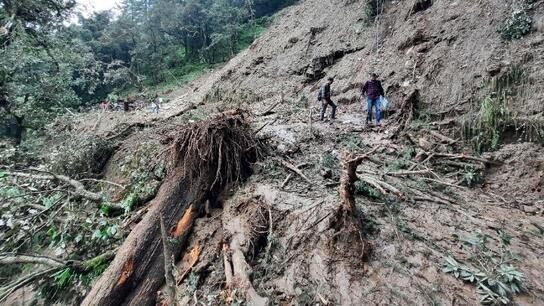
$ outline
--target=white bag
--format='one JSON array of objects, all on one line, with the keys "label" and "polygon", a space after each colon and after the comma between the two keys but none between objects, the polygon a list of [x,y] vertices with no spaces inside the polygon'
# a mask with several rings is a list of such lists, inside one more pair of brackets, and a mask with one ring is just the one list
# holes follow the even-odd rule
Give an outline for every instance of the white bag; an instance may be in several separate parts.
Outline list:
[{"label": "white bag", "polygon": [[381,96],[380,99],[380,105],[382,110],[383,110],[387,109],[389,105],[389,101],[383,96]]}]

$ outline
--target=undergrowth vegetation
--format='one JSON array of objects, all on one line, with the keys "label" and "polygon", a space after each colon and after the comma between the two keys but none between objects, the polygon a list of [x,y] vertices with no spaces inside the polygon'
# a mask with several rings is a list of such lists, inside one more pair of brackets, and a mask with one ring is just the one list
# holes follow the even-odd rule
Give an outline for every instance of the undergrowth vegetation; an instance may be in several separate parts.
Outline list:
[{"label": "undergrowth vegetation", "polygon": [[529,15],[529,11],[533,8],[537,1],[535,0],[524,0],[517,8],[513,9],[510,16],[507,17],[501,25],[498,30],[499,33],[503,39],[509,41],[519,39],[530,32],[533,21],[532,17]]},{"label": "undergrowth vegetation", "polygon": [[75,137],[70,137],[55,148],[49,158],[51,171],[58,174],[64,174],[76,178],[91,175],[96,175],[101,171],[113,152],[115,148],[114,144],[110,141],[99,137],[86,137],[83,139]]},{"label": "undergrowth vegetation", "polygon": [[525,276],[513,264],[520,259],[518,255],[510,251],[509,248],[511,237],[501,230],[497,230],[497,239],[500,243],[499,250],[493,250],[489,245],[491,237],[479,232],[474,238],[462,242],[463,248],[469,255],[465,264],[452,257],[447,257],[443,265],[443,272],[453,274],[454,276],[474,285],[480,298],[480,302],[485,305],[508,305],[512,300],[512,296],[525,291]]},{"label": "undergrowth vegetation", "polygon": [[[11,177],[6,172],[0,172],[0,197],[3,201],[0,207],[0,238],[2,242],[0,249],[1,253],[46,254],[64,260],[71,260],[85,262],[85,267],[78,269],[69,267],[50,269],[51,273],[42,275],[37,284],[38,292],[47,303],[61,302],[68,305],[82,295],[93,280],[105,270],[111,258],[100,255],[116,245],[124,238],[119,228],[120,218],[111,218],[98,209],[94,203],[73,195],[61,184],[53,182]],[[0,290],[0,302],[16,285],[18,281],[7,282],[27,273],[22,279],[35,272],[36,265],[28,264],[0,266],[0,278],[4,280]]]},{"label": "undergrowth vegetation", "polygon": [[365,17],[365,21],[367,25],[368,25],[374,22],[379,15],[383,12],[385,0],[366,0],[366,4],[364,13]]},{"label": "undergrowth vegetation", "polygon": [[463,121],[463,135],[472,145],[475,151],[480,152],[491,149],[496,150],[501,142],[503,134],[508,126],[514,119],[516,114],[512,110],[512,104],[514,99],[520,99],[524,85],[527,81],[527,77],[522,67],[516,66],[507,71],[504,75],[492,79],[488,85],[488,92],[482,100],[476,118],[469,118]]},{"label": "undergrowth vegetation", "polygon": [[126,156],[120,163],[121,174],[127,179],[127,183],[123,192],[123,198],[121,202],[122,207],[128,212],[132,211],[135,207],[152,199],[157,192],[161,182],[164,178],[166,174],[166,166],[163,160],[156,158],[158,153],[159,147],[154,144],[144,144],[131,154]]}]

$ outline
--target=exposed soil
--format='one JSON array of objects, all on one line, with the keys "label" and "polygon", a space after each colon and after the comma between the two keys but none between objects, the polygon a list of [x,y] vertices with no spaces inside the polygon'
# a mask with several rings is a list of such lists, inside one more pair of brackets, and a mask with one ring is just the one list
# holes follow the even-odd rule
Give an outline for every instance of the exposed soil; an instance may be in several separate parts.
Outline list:
[{"label": "exposed soil", "polygon": [[[388,1],[379,22],[369,26],[364,24],[364,1],[334,1],[304,0],[282,11],[269,29],[248,49],[217,70],[170,94],[170,101],[158,116],[139,111],[128,113],[93,113],[74,117],[73,129],[76,134],[116,135],[129,124],[142,123],[128,138],[119,137],[120,147],[107,168],[106,177],[112,180],[122,180],[116,163],[135,148],[149,141],[159,144],[175,124],[199,121],[219,112],[240,107],[247,109],[258,137],[268,142],[269,153],[255,165],[255,172],[248,182],[228,190],[226,198],[215,203],[207,215],[196,220],[178,266],[178,276],[185,274],[177,289],[181,305],[216,305],[247,301],[253,306],[267,302],[271,305],[477,305],[479,301],[475,287],[441,271],[445,260],[450,255],[462,262],[470,262],[471,253],[465,243],[478,234],[489,235],[489,248],[499,255],[499,232],[510,237],[509,251],[519,254],[520,260],[514,264],[525,275],[527,291],[514,297],[515,305],[544,305],[544,201],[544,149],[541,142],[512,141],[482,156],[493,163],[466,160],[466,156],[476,155],[460,137],[457,122],[462,115],[471,114],[479,108],[480,85],[514,67],[522,67],[527,73],[526,92],[509,106],[519,117],[542,119],[544,94],[544,33],[538,22],[530,35],[510,44],[501,41],[496,29],[511,10],[513,3],[495,0],[423,1]],[[392,186],[379,196],[356,194],[356,204],[362,226],[357,233],[336,228],[338,212],[343,207],[338,188],[345,151],[359,155],[378,147],[377,151],[358,167],[358,177],[369,177]],[[370,71],[379,72],[395,111],[387,115],[382,126],[365,126],[366,105],[360,105],[359,88]],[[317,89],[325,77],[334,75],[333,100],[339,103],[337,121],[318,122]],[[241,251],[245,276],[228,283],[229,266],[236,270],[236,246]],[[531,12],[536,20],[543,19],[544,6],[541,0]],[[431,130],[455,139],[451,144],[432,137]],[[191,104],[199,107],[169,120],[165,119]],[[459,158],[427,158],[430,152],[446,155],[466,154]],[[301,171],[309,181],[285,167],[282,161],[287,161]],[[390,173],[409,170],[424,173],[394,176]],[[474,182],[465,183],[468,168],[475,174]],[[415,117],[405,118],[407,104]],[[410,125],[415,119],[426,122],[423,126]],[[363,247],[367,242],[372,247],[368,257]],[[164,301],[165,295],[162,289],[158,299]]]}]

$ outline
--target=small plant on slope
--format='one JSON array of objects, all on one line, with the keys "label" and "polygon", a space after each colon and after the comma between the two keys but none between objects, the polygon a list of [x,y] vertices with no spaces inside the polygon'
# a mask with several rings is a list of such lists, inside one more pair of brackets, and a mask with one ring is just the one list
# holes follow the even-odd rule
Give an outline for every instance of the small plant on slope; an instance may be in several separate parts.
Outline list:
[{"label": "small plant on slope", "polygon": [[499,32],[502,38],[509,41],[519,39],[530,32],[532,23],[532,18],[527,14],[527,10],[524,8],[519,8],[521,9],[514,10],[511,15],[504,22],[499,28]]},{"label": "small plant on slope", "polygon": [[498,239],[501,243],[501,255],[494,252],[487,247],[488,236],[480,234],[467,242],[472,251],[469,257],[470,264],[465,264],[461,263],[452,257],[447,257],[443,265],[443,272],[452,274],[456,277],[473,284],[476,286],[476,291],[480,298],[480,302],[484,305],[506,305],[510,303],[513,296],[522,292],[525,290],[524,283],[525,279],[523,273],[518,270],[511,263],[519,259],[506,248],[510,243],[511,238],[502,231],[498,231]]}]

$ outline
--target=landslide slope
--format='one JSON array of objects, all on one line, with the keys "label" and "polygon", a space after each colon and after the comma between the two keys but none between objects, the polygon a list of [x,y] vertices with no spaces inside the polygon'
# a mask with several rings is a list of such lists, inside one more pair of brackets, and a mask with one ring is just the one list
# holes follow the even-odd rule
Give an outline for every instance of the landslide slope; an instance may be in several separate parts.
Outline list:
[{"label": "landslide slope", "polygon": [[[233,188],[213,205],[207,216],[196,219],[178,270],[184,278],[177,286],[180,302],[191,305],[204,301],[214,305],[247,301],[251,304],[296,305],[476,305],[482,296],[475,287],[441,271],[449,256],[474,269],[494,271],[511,252],[520,258],[507,262],[524,274],[524,293],[505,295],[520,305],[544,305],[543,215],[544,155],[541,124],[544,107],[544,1],[536,1],[526,13],[533,19],[532,31],[519,40],[504,41],[497,30],[524,1],[489,0],[425,1],[415,0],[387,1],[374,23],[366,20],[367,1],[341,0],[302,0],[278,13],[269,29],[248,48],[223,67],[170,94],[171,102],[165,105],[162,115],[98,113],[75,119],[72,130],[81,137],[94,133],[119,143],[105,170],[105,179],[116,182],[128,181],[119,164],[147,143],[157,143],[156,160],[162,158],[169,145],[169,133],[188,122],[197,122],[221,112],[237,108],[249,109],[258,137],[269,142],[268,156],[257,164],[253,176],[242,186]],[[508,121],[501,126],[499,141],[492,151],[479,156],[473,149],[473,133],[462,132],[472,121],[481,122],[482,101],[495,98],[508,112]],[[359,89],[370,71],[379,73],[393,107],[381,127],[367,127]],[[342,218],[343,206],[338,187],[346,159],[370,153],[356,170],[360,181],[350,188],[355,194],[357,228]],[[317,90],[328,76],[336,76],[332,99],[340,104],[338,121],[317,123]],[[127,232],[142,218],[128,216]],[[508,99],[496,99],[508,89]],[[228,278],[233,267],[237,281]],[[147,209],[138,207],[138,214]]]},{"label": "landslide slope", "polygon": [[[252,46],[198,85],[198,94],[188,98],[213,112],[238,107],[247,108],[254,113],[255,126],[272,145],[272,157],[263,162],[249,182],[226,201],[220,213],[223,223],[210,231],[210,222],[203,220],[196,225],[195,231],[220,236],[193,238],[192,245],[227,240],[245,231],[252,282],[258,292],[276,304],[302,305],[316,303],[346,305],[477,304],[480,297],[475,286],[468,286],[441,270],[449,255],[466,264],[485,269],[473,259],[481,255],[476,237],[489,237],[492,256],[486,259],[491,263],[505,251],[519,254],[522,259],[515,264],[525,276],[526,292],[513,298],[518,304],[537,305],[544,303],[542,268],[542,190],[544,165],[541,132],[543,106],[544,62],[543,2],[538,0],[528,12],[534,21],[530,34],[510,42],[502,39],[498,29],[523,2],[507,1],[387,1],[376,22],[366,23],[366,1],[327,1],[305,0],[279,12],[271,27]],[[476,154],[462,131],[468,122],[478,120],[483,100],[503,91],[492,85],[501,80],[517,91],[505,103],[511,118],[536,125],[537,137],[527,136],[522,126],[501,139],[496,151],[484,154],[485,162],[466,159]],[[355,188],[357,207],[364,217],[361,235],[370,241],[373,249],[369,258],[362,259],[364,252],[352,232],[335,229],[341,199],[336,189],[346,151],[362,155],[374,148],[378,150],[357,171],[363,183]],[[387,118],[382,128],[367,128],[364,124],[366,106],[360,103],[359,89],[369,72],[378,72],[396,112]],[[199,277],[197,292],[203,296],[224,293],[224,287],[217,285],[225,271],[216,247],[204,252],[195,272]],[[336,76],[332,98],[339,103],[339,119],[333,123],[317,123],[317,90],[328,76]],[[275,215],[260,224],[253,214],[256,201],[264,206],[260,216]],[[287,170],[282,160],[299,167],[309,181]],[[431,131],[448,135],[454,142],[432,136]],[[502,233],[511,238],[507,247],[501,246]],[[233,218],[242,225],[232,230]],[[523,71],[520,78],[511,77],[515,71]],[[411,175],[402,171],[420,171]]]}]

